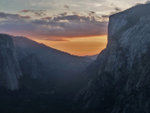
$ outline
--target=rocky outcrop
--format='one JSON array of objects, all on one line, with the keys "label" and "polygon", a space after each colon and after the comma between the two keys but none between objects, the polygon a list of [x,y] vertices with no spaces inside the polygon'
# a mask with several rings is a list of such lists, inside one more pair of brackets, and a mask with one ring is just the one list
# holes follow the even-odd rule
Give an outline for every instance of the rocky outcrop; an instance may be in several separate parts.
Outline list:
[{"label": "rocky outcrop", "polygon": [[90,72],[92,77],[94,73],[94,79],[90,80],[88,85],[80,94],[79,99],[82,107],[83,105],[85,113],[150,113],[150,101],[149,97],[150,93],[150,47],[150,16],[149,12],[150,8],[150,4],[141,4],[143,5],[138,5],[132,8],[117,14],[110,16],[109,28],[108,35],[108,44],[106,49],[102,51],[93,65],[96,69],[95,72]]},{"label": "rocky outcrop", "polygon": [[11,36],[2,34],[0,34],[0,85],[1,87],[5,87],[11,90],[15,90],[19,88],[18,80],[22,74],[19,67],[19,64],[16,58],[16,54],[15,50]]}]

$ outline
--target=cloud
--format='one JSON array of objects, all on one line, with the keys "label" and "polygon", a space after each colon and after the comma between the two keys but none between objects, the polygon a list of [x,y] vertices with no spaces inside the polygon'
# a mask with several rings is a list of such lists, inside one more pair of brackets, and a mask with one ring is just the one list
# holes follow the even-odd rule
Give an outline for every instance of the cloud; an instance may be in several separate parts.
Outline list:
[{"label": "cloud", "polygon": [[24,35],[29,35],[36,38],[43,38],[51,40],[61,40],[65,37],[72,38],[79,37],[94,36],[99,35],[103,35],[107,33],[107,22],[102,22],[97,20],[93,17],[88,16],[74,15],[76,14],[68,15],[67,13],[58,15],[59,16],[51,17],[45,17],[38,19],[24,18],[26,17],[16,14],[0,13],[0,18],[5,18],[5,20],[1,21],[0,22],[0,31],[10,32],[15,34]]},{"label": "cloud", "polygon": [[69,5],[64,5],[64,8],[68,9],[69,11],[70,9]]},{"label": "cloud", "polygon": [[58,15],[62,16],[66,16],[67,14],[67,12],[65,12]]},{"label": "cloud", "polygon": [[110,15],[102,15],[102,18],[109,18]]},{"label": "cloud", "polygon": [[117,7],[113,8],[118,12],[121,11],[121,8]]},{"label": "cloud", "polygon": [[30,19],[32,17],[28,16],[22,16],[18,14],[12,14],[1,12],[0,13],[0,18],[11,19]]},{"label": "cloud", "polygon": [[35,15],[36,16],[43,17],[41,16],[46,16],[46,12],[45,14],[46,10],[21,10],[22,13],[31,13]]},{"label": "cloud", "polygon": [[111,3],[111,5],[110,5],[112,9],[112,11],[108,14],[105,16],[109,15],[109,16],[117,13],[122,11],[124,9],[122,9],[114,4],[115,3]]},{"label": "cloud", "polygon": [[95,14],[95,12],[94,11],[90,11],[90,14]]}]

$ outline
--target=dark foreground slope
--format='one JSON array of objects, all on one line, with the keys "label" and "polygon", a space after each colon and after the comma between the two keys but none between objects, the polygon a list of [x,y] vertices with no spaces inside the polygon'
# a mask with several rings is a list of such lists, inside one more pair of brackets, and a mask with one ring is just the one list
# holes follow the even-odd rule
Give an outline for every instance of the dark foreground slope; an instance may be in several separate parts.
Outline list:
[{"label": "dark foreground slope", "polygon": [[93,70],[89,76],[94,76],[94,79],[90,80],[87,86],[80,94],[79,98],[79,102],[82,108],[85,113],[150,113],[150,12],[149,14],[150,8],[150,4],[145,4],[143,5],[139,5],[127,10],[117,14],[111,16],[109,24],[108,43],[107,48],[101,52],[96,61],[91,66]]}]

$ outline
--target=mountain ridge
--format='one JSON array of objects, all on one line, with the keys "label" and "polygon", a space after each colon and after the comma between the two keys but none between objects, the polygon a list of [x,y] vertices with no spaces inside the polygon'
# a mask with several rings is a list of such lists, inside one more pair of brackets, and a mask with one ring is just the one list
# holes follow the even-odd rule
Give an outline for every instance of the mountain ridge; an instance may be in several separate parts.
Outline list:
[{"label": "mountain ridge", "polygon": [[[11,43],[10,51],[12,47],[14,52],[12,53],[14,56],[17,63],[18,68],[19,68],[23,75],[21,78],[27,77],[34,80],[39,79],[43,80],[43,82],[45,81],[50,82],[50,81],[54,83],[54,80],[58,85],[58,81],[62,82],[63,81],[66,79],[70,80],[77,79],[75,75],[77,75],[82,72],[91,61],[93,61],[88,58],[84,57],[73,56],[69,54],[49,47],[31,40],[24,37],[16,37],[9,35],[4,34],[0,34],[1,41],[3,41],[2,38],[3,36],[11,40],[9,46]],[[24,85],[27,86],[27,80]],[[5,41],[7,47],[7,41]],[[3,45],[5,44],[1,44],[1,46]],[[15,79],[18,81],[20,80]],[[4,62],[6,61],[4,60],[3,60]],[[0,75],[3,76],[3,75],[4,74]]]},{"label": "mountain ridge", "polygon": [[44,46],[51,49],[51,50],[59,52],[70,55],[71,56],[77,57],[81,58],[79,57],[83,58],[87,56],[80,56],[68,53],[69,52],[62,51],[54,48],[46,45],[42,43],[40,43],[29,38],[22,36],[14,36],[12,37],[19,39],[17,38],[22,38],[22,40],[25,39],[23,40],[28,40],[29,42],[29,40],[33,42],[34,43],[38,43],[42,46],[44,47]]}]

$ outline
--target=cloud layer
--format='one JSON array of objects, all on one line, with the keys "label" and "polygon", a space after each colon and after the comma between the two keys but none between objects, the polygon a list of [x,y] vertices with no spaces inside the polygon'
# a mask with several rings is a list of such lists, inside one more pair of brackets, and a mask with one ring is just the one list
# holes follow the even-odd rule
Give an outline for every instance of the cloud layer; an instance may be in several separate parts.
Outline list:
[{"label": "cloud layer", "polygon": [[55,16],[51,17],[47,16],[40,10],[41,11],[26,10],[22,10],[22,12],[27,13],[33,13],[38,16],[42,16],[41,18],[35,19],[32,18],[30,14],[30,16],[22,16],[18,14],[12,14],[1,12],[0,13],[0,31],[3,32],[13,33],[17,35],[22,35],[31,36],[37,38],[45,38],[51,40],[61,40],[65,37],[71,38],[76,37],[103,35],[107,33],[107,22],[97,20],[96,17],[90,15],[88,16],[83,16],[75,14],[69,14],[65,13]]}]

